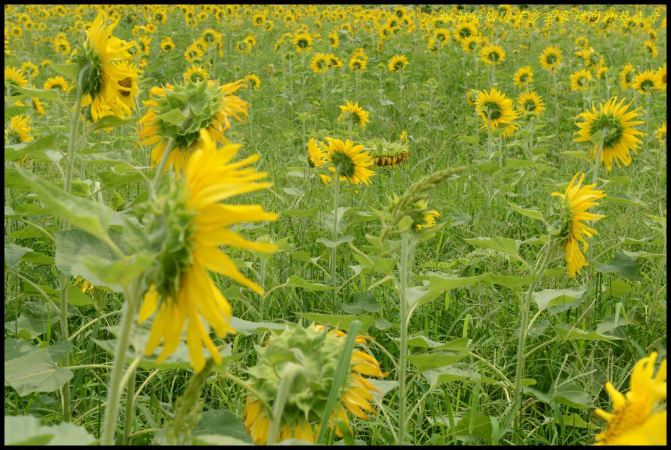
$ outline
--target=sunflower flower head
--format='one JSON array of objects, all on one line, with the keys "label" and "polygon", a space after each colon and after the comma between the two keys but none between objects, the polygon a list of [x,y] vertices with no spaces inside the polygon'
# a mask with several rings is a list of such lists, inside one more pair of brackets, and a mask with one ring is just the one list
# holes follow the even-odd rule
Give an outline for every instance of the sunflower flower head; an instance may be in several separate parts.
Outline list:
[{"label": "sunflower flower head", "polygon": [[29,116],[23,114],[14,116],[10,119],[9,128],[5,129],[5,138],[8,144],[15,144],[29,142],[33,139],[30,134],[31,130],[31,120]]},{"label": "sunflower flower head", "polygon": [[578,173],[573,178],[563,194],[559,192],[554,192],[550,195],[560,197],[564,202],[562,206],[561,223],[558,236],[563,244],[569,277],[574,278],[579,272],[581,268],[587,265],[583,252],[587,252],[588,246],[587,237],[591,238],[597,231],[583,222],[598,221],[606,216],[589,212],[587,210],[598,205],[598,200],[606,196],[604,192],[595,189],[595,184],[582,186],[585,177],[584,173]]},{"label": "sunflower flower head", "polygon": [[637,150],[642,141],[638,138],[644,133],[634,127],[644,122],[635,119],[639,118],[638,109],[628,111],[630,105],[624,105],[625,99],[618,101],[615,96],[604,104],[600,104],[598,110],[593,104],[592,111],[586,111],[577,116],[583,120],[577,124],[580,129],[574,141],[579,142],[594,142],[591,152],[591,156],[595,159],[601,142],[595,142],[600,136],[603,140],[602,155],[603,164],[609,172],[612,168],[613,163],[629,166],[632,161],[629,152]]},{"label": "sunflower flower head", "polygon": [[562,57],[562,53],[560,48],[555,46],[551,46],[544,49],[539,58],[540,63],[542,68],[551,73],[556,73],[559,69],[561,62]]},{"label": "sunflower flower head", "polygon": [[[276,441],[294,438],[313,443],[316,439],[322,414],[327,402],[339,360],[346,342],[346,334],[338,330],[327,331],[320,325],[304,326],[296,325],[279,332],[274,332],[266,344],[259,352],[256,365],[248,370],[249,382],[254,388],[256,394],[248,394],[244,411],[245,426],[256,444],[267,444],[269,439],[271,412],[266,405],[272,405],[277,395],[283,374],[288,367],[294,368],[296,374],[290,386],[288,397],[285,404]],[[373,406],[373,393],[378,390],[364,376],[384,377],[377,360],[365,351],[365,337],[357,336],[348,374],[328,423],[329,429],[335,429],[336,435],[343,436],[338,423],[350,430],[347,411],[361,419],[365,419],[376,412]]]},{"label": "sunflower flower head", "polygon": [[81,69],[85,70],[81,86],[83,95],[81,105],[91,107],[91,116],[95,122],[103,117],[112,115],[123,119],[127,117],[135,107],[135,97],[138,92],[137,80],[139,71],[130,63],[132,58],[129,50],[133,44],[117,38],[112,34],[118,22],[110,22],[106,14],[101,11],[87,30],[87,40],[82,53],[75,58]]},{"label": "sunflower flower head", "polygon": [[238,162],[230,163],[238,151],[239,145],[229,144],[218,150],[207,132],[203,130],[201,134],[201,144],[186,164],[183,177],[167,184],[167,190],[152,204],[147,218],[148,236],[152,247],[157,255],[148,277],[148,285],[139,314],[139,321],[143,322],[155,314],[145,352],[150,356],[162,341],[164,345],[156,361],[163,361],[174,352],[181,341],[183,329],[187,327],[187,342],[191,365],[197,373],[204,367],[203,344],[208,350],[216,363],[222,360],[209,334],[210,325],[219,337],[235,332],[230,323],[232,314],[230,305],[209,276],[209,271],[218,273],[260,294],[264,291],[259,285],[242,274],[233,262],[219,247],[227,246],[267,253],[275,252],[276,246],[270,243],[250,241],[228,228],[233,224],[276,220],[278,215],[264,211],[260,205],[228,204],[220,202],[237,195],[267,188],[271,183],[260,181],[267,175],[248,166],[259,158],[257,154]]},{"label": "sunflower flower head", "polygon": [[355,102],[348,101],[345,105],[339,105],[341,112],[337,120],[340,122],[344,122],[364,128],[369,121],[369,113],[366,111]]},{"label": "sunflower flower head", "polygon": [[374,164],[373,160],[367,151],[365,151],[363,145],[357,145],[348,139],[344,141],[337,139],[327,137],[326,157],[329,163],[329,170],[339,175],[341,181],[346,181],[352,184],[370,184],[370,178],[376,173],[371,169]]},{"label": "sunflower flower head", "polygon": [[496,88],[492,88],[489,92],[485,90],[479,92],[476,99],[476,111],[482,120],[485,127],[497,129],[513,121],[516,117],[513,107],[512,100],[508,98]]},{"label": "sunflower flower head", "polygon": [[388,70],[391,72],[398,72],[402,71],[409,63],[408,58],[404,55],[395,55],[389,60],[388,65]]},{"label": "sunflower flower head", "polygon": [[666,407],[660,404],[666,401],[666,358],[661,362],[655,375],[654,368],[658,353],[654,352],[636,362],[632,372],[629,391],[625,394],[620,393],[609,381],[605,386],[607,392],[611,399],[613,406],[612,412],[596,409],[596,414],[607,422],[605,429],[595,436],[597,445],[666,445]]},{"label": "sunflower flower head", "polygon": [[520,115],[525,116],[530,116],[541,117],[545,109],[545,105],[543,100],[537,93],[533,91],[529,91],[522,94],[518,97],[517,102],[519,106],[518,109]]},{"label": "sunflower flower head", "polygon": [[168,142],[172,142],[172,149],[165,168],[174,167],[177,172],[184,168],[190,156],[201,141],[201,129],[205,130],[216,143],[226,143],[224,132],[231,127],[229,117],[241,120],[247,116],[248,103],[231,94],[246,85],[244,80],[222,85],[212,79],[206,82],[193,83],[189,82],[176,86],[168,85],[162,88],[155,87],[150,90],[151,99],[145,102],[148,111],[139,121],[141,129],[139,134],[142,145],[154,145],[151,153],[152,163],[158,164],[166,150]]},{"label": "sunflower flower head", "polygon": [[652,93],[654,89],[658,89],[658,78],[653,70],[647,70],[640,73],[635,76],[631,87],[640,93],[646,95]]}]

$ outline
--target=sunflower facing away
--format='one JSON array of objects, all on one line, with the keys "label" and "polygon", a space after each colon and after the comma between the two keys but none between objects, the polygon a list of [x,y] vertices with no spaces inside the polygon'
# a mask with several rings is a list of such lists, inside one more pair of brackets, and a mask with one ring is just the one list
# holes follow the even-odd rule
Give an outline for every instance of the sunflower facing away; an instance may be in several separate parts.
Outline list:
[{"label": "sunflower facing away", "polygon": [[344,105],[339,106],[341,112],[337,120],[340,122],[347,122],[352,124],[357,125],[361,128],[365,128],[366,125],[369,121],[369,113],[359,106],[358,103],[349,101]]},{"label": "sunflower facing away", "polygon": [[31,130],[30,117],[25,115],[17,115],[10,118],[9,128],[5,130],[5,138],[8,144],[13,144],[29,142],[33,139],[30,135]]},{"label": "sunflower facing away", "polygon": [[514,75],[513,80],[514,84],[519,88],[523,88],[533,83],[533,71],[531,66],[523,66],[516,71]]},{"label": "sunflower facing away", "polygon": [[[582,268],[587,265],[583,252],[587,252],[588,248],[586,237],[592,237],[597,231],[582,222],[596,221],[605,217],[605,216],[588,212],[587,210],[598,205],[598,200],[606,196],[605,192],[595,190],[596,184],[582,186],[585,177],[584,173],[578,173],[573,178],[563,194],[559,192],[553,192],[551,196],[560,196],[564,202],[564,214],[562,227],[560,233],[563,243],[569,278],[574,278]],[[579,175],[580,179],[575,183]]]},{"label": "sunflower facing away", "polygon": [[197,373],[204,367],[203,345],[208,348],[215,362],[221,362],[221,357],[209,335],[209,323],[219,337],[236,332],[231,325],[231,307],[210,277],[208,271],[216,272],[260,294],[264,291],[258,284],[244,276],[229,257],[218,248],[222,245],[268,253],[274,252],[277,248],[274,244],[249,241],[230,229],[233,224],[276,220],[278,215],[264,211],[260,205],[228,204],[220,202],[241,194],[268,188],[272,183],[260,182],[267,174],[248,166],[259,158],[257,154],[231,164],[240,146],[229,144],[218,150],[204,129],[201,133],[201,144],[191,157],[185,167],[183,181],[171,182],[168,194],[154,204],[153,216],[148,220],[151,235],[158,253],[139,315],[139,321],[143,322],[156,313],[145,351],[150,356],[163,340],[163,348],[156,361],[161,362],[174,352],[181,341],[183,330],[186,324],[190,364]]},{"label": "sunflower facing away", "polygon": [[[596,133],[605,130],[602,152],[603,164],[609,172],[612,168],[613,163],[629,166],[632,160],[629,152],[637,150],[642,141],[637,137],[644,134],[634,127],[643,123],[639,120],[635,120],[638,116],[638,108],[628,112],[629,105],[624,105],[625,99],[617,103],[617,97],[613,97],[604,104],[600,104],[598,110],[593,104],[592,111],[586,111],[577,116],[584,120],[577,123],[579,130],[574,142],[589,142]],[[592,158],[596,158],[596,154],[600,143],[595,143],[590,153]]]},{"label": "sunflower facing away", "polygon": [[[282,375],[289,366],[296,372],[285,404],[278,433],[274,440],[279,441],[292,438],[314,443],[318,436],[322,413],[326,404],[339,360],[346,340],[346,334],[338,330],[325,331],[322,325],[303,326],[293,325],[280,332],[274,332],[259,353],[256,365],[248,370],[249,384],[254,387],[256,394],[248,393],[244,411],[244,423],[255,444],[267,444],[270,436],[271,412],[268,408],[275,400]],[[334,429],[337,436],[343,435],[338,422],[351,432],[347,411],[364,420],[376,412],[373,406],[373,393],[379,391],[364,376],[384,377],[375,358],[365,351],[365,337],[356,336],[349,372],[328,422],[329,429]],[[262,402],[256,395],[262,396]]]},{"label": "sunflower facing away", "polygon": [[479,92],[476,99],[476,111],[482,120],[485,127],[496,129],[513,121],[516,117],[513,107],[512,100],[508,98],[496,88],[492,88],[489,92],[485,90]]},{"label": "sunflower facing away", "polygon": [[148,107],[146,114],[138,121],[141,128],[139,134],[141,145],[154,145],[151,154],[152,163],[157,165],[162,158],[170,139],[173,144],[165,169],[174,166],[176,171],[180,171],[186,164],[192,152],[198,146],[201,135],[200,130],[205,128],[210,136],[216,143],[226,143],[224,132],[231,127],[229,117],[241,120],[247,116],[248,103],[232,94],[246,85],[244,80],[221,85],[216,81],[210,80],[206,82],[194,83],[189,82],[177,86],[167,85],[163,88],[155,87],[150,90],[151,99],[143,103]]},{"label": "sunflower facing away", "polygon": [[110,23],[105,13],[100,12],[87,31],[87,39],[84,52],[77,59],[81,68],[88,67],[83,80],[82,89],[83,94],[81,106],[91,106],[91,116],[95,122],[103,117],[112,115],[123,119],[127,117],[135,107],[135,97],[138,92],[137,80],[138,76],[137,69],[131,65],[131,56],[128,50],[134,45],[111,35],[118,22]]},{"label": "sunflower facing away", "polygon": [[622,394],[608,381],[605,386],[607,392],[611,399],[613,406],[612,412],[596,409],[596,414],[607,422],[606,427],[603,431],[595,436],[596,445],[666,445],[666,406],[659,403],[666,401],[667,394],[666,377],[666,358],[661,362],[655,375],[654,368],[658,353],[652,352],[648,357],[644,357],[636,363],[631,374],[630,389],[626,394]]},{"label": "sunflower facing away", "polygon": [[557,72],[561,63],[562,53],[560,48],[555,46],[551,46],[544,49],[539,58],[540,63],[542,68],[549,72],[553,73]]},{"label": "sunflower facing away", "polygon": [[363,145],[356,145],[348,139],[344,141],[337,139],[327,137],[326,157],[330,164],[329,170],[340,175],[340,180],[348,182],[352,184],[370,184],[370,179],[375,173],[371,168],[375,164],[369,153],[365,151]]}]

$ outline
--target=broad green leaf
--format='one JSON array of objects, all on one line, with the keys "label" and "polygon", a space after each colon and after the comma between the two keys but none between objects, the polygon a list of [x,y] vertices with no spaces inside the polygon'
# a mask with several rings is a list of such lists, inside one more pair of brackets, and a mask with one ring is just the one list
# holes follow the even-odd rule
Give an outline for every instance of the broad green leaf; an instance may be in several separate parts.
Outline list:
[{"label": "broad green leaf", "polygon": [[83,427],[68,423],[61,423],[57,425],[45,426],[41,425],[37,418],[30,416],[5,416],[4,421],[5,428],[4,445],[58,445],[62,446],[85,445],[90,445],[96,442],[96,438],[92,435]]},{"label": "broad green leaf", "polygon": [[289,287],[295,287],[305,289],[312,292],[326,291],[331,289],[331,287],[321,283],[307,281],[296,275],[291,275],[285,284]]},{"label": "broad green leaf", "polygon": [[123,257],[115,260],[104,259],[94,255],[88,255],[80,256],[77,264],[71,267],[73,276],[81,276],[97,286],[104,286],[109,288],[116,292],[120,292],[134,280],[143,274],[146,269],[154,262],[153,254],[146,252]]},{"label": "broad green leaf", "polygon": [[521,262],[525,262],[519,255],[518,253],[520,242],[521,241],[503,237],[478,237],[470,239],[463,239],[473,246],[490,250],[507,255]]},{"label": "broad green leaf", "polygon": [[608,264],[601,264],[597,267],[597,271],[604,273],[615,273],[629,280],[638,281],[643,280],[638,271],[637,256],[633,256],[632,252],[618,251],[613,260]]},{"label": "broad green leaf", "polygon": [[622,193],[616,193],[612,194],[608,194],[606,198],[606,202],[617,204],[637,206],[643,208],[648,208],[649,206],[648,204],[637,198],[633,198],[626,194]]},{"label": "broad green leaf", "polygon": [[352,304],[342,304],[341,307],[343,311],[349,314],[358,314],[364,312],[370,312],[372,313],[381,311],[381,306],[377,302],[373,294],[369,292],[367,292],[357,295],[357,296]]},{"label": "broad green leaf", "polygon": [[322,324],[329,325],[338,329],[347,330],[354,320],[359,320],[361,323],[360,333],[364,333],[375,322],[375,318],[371,315],[367,314],[361,315],[341,315],[317,313],[311,313],[299,312],[297,315],[307,320]]},{"label": "broad green leaf", "polygon": [[570,381],[559,385],[559,386],[553,393],[552,397],[554,401],[573,407],[583,409],[587,409],[592,408],[593,398],[576,384],[572,381]]},{"label": "broad green leaf", "polygon": [[68,369],[58,367],[53,360],[49,352],[46,348],[38,349],[32,348],[31,350],[15,358],[9,360],[5,359],[5,383],[15,389],[20,396],[25,396],[34,392],[53,392],[60,388],[73,377],[73,373]]},{"label": "broad green leaf", "polygon": [[541,211],[535,209],[531,209],[523,208],[511,202],[508,202],[508,205],[515,211],[527,217],[534,219],[539,220],[544,222],[545,220],[544,216]]},{"label": "broad green leaf", "polygon": [[448,350],[458,352],[468,352],[469,339],[466,337],[459,338],[446,343],[436,342],[422,335],[416,335],[418,336],[413,336],[408,339],[408,346],[412,347],[429,348],[436,350]]},{"label": "broad green leaf", "polygon": [[22,96],[31,97],[37,97],[44,100],[58,101],[59,97],[59,93],[54,89],[40,89],[29,87],[24,87],[14,86],[13,91],[19,92]]},{"label": "broad green leaf", "polygon": [[372,394],[378,401],[381,401],[387,393],[399,386],[399,382],[391,380],[380,380],[371,378],[367,380],[379,390],[377,391],[373,391]]},{"label": "broad green leaf", "polygon": [[418,371],[423,372],[428,370],[435,369],[453,364],[465,358],[468,355],[461,353],[449,353],[445,352],[437,353],[428,353],[408,356],[408,360],[412,365],[416,367]]},{"label": "broad green leaf", "polygon": [[516,290],[531,283],[534,277],[530,276],[525,276],[505,275],[490,273],[486,273],[481,275],[481,281],[490,283],[496,285],[500,285],[512,290]]},{"label": "broad green leaf", "polygon": [[558,418],[553,417],[549,417],[549,422],[558,424],[562,423],[566,426],[574,427],[579,428],[596,430],[600,427],[590,422],[585,421],[578,413],[571,413],[569,414],[563,414]]},{"label": "broad green leaf", "polygon": [[566,156],[584,161],[591,161],[586,151],[582,151],[578,150],[579,151],[562,151],[561,154]]},{"label": "broad green leaf", "polygon": [[5,256],[5,265],[15,269],[16,267],[23,256],[28,253],[33,252],[31,248],[24,247],[11,243],[5,246],[4,250]]},{"label": "broad green leaf", "polygon": [[237,440],[241,443],[252,444],[252,440],[247,433],[243,424],[237,415],[229,411],[223,410],[210,410],[202,413],[201,420],[193,431],[195,436],[209,442],[212,438],[205,438],[205,436],[215,436],[218,438],[227,438]]},{"label": "broad green leaf", "polygon": [[604,334],[596,331],[587,331],[564,324],[555,326],[555,330],[558,336],[562,340],[583,340],[606,341],[619,340],[621,338]]},{"label": "broad green leaf", "polygon": [[29,174],[20,169],[17,169],[19,176],[32,188],[39,198],[50,210],[54,215],[63,219],[104,241],[108,239],[106,231],[112,218],[113,211],[103,204],[69,194],[39,177]]},{"label": "broad green leaf", "polygon": [[230,323],[233,328],[237,331],[246,334],[270,330],[281,330],[286,327],[282,324],[275,323],[269,322],[253,322],[241,319],[237,317],[232,317]]},{"label": "broad green leaf", "polygon": [[367,270],[375,273],[379,273],[387,275],[391,274],[393,272],[396,262],[394,258],[385,258],[372,255],[363,255],[353,252],[352,255],[356,261],[360,264]]},{"label": "broad green leaf", "polygon": [[72,81],[76,82],[79,74],[80,68],[78,64],[52,64],[50,67],[57,73]]},{"label": "broad green leaf", "polygon": [[498,382],[490,377],[484,376],[471,369],[464,369],[454,366],[446,366],[439,369],[425,371],[422,374],[429,382],[433,389],[443,384],[454,381],[477,382],[488,384],[498,384]]},{"label": "broad green leaf", "polygon": [[569,305],[575,303],[584,293],[586,289],[582,288],[583,289],[547,289],[533,293],[532,297],[541,311],[556,307]]},{"label": "broad green leaf", "polygon": [[321,243],[327,247],[330,248],[334,248],[344,243],[350,242],[354,240],[354,236],[349,235],[345,235],[335,240],[331,240],[323,238],[319,238],[314,241]]},{"label": "broad green leaf", "polygon": [[157,119],[179,127],[181,127],[184,122],[188,119],[188,115],[185,115],[179,108],[174,108],[170,110],[157,116]]}]

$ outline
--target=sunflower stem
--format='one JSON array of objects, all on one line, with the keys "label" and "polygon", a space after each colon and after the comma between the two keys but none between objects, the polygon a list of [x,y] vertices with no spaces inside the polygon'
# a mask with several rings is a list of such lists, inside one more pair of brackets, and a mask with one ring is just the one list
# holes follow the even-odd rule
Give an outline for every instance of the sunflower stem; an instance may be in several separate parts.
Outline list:
[{"label": "sunflower stem", "polygon": [[[334,193],[334,206],[333,231],[332,233],[334,242],[338,236],[339,208],[340,184],[340,177],[338,169],[336,168],[333,191]],[[333,245],[331,253],[331,278],[333,302],[334,308],[337,306],[337,291],[336,268],[337,245]]]},{"label": "sunflower stem", "polygon": [[121,328],[113,361],[108,390],[107,408],[105,414],[102,432],[100,438],[100,445],[114,445],[114,433],[116,425],[121,394],[124,387],[122,381],[126,355],[135,314],[138,292],[140,285],[139,280],[136,280],[130,289],[125,288],[124,293],[127,301],[122,316]]},{"label": "sunflower stem", "polygon": [[173,139],[171,138],[168,142],[164,150],[164,152],[157,168],[157,170],[152,183],[152,191],[154,194],[157,189],[166,164],[173,147]]},{"label": "sunflower stem", "polygon": [[283,368],[277,394],[273,404],[272,415],[272,419],[268,436],[268,440],[267,444],[270,445],[275,443],[280,427],[283,410],[289,395],[294,379],[302,369],[302,367],[296,364],[289,362]]},{"label": "sunflower stem", "polygon": [[401,245],[401,252],[399,264],[400,329],[400,344],[398,366],[399,394],[399,429],[397,439],[397,445],[403,445],[405,441],[407,397],[406,396],[406,363],[408,348],[407,335],[410,316],[410,310],[407,301],[407,292],[409,280],[412,255],[412,245],[407,232],[402,234]]},{"label": "sunflower stem", "polygon": [[[514,396],[512,405],[514,409],[513,413],[515,422],[513,429],[519,431],[520,421],[522,413],[521,403],[522,391],[522,384],[525,362],[525,349],[528,332],[528,316],[530,304],[534,290],[547,266],[549,262],[551,251],[554,245],[554,239],[552,237],[541,250],[535,267],[532,276],[532,281],[521,306],[521,315],[519,331],[520,332],[517,353],[517,360],[514,391]],[[516,439],[519,439],[519,434],[516,434]]]}]

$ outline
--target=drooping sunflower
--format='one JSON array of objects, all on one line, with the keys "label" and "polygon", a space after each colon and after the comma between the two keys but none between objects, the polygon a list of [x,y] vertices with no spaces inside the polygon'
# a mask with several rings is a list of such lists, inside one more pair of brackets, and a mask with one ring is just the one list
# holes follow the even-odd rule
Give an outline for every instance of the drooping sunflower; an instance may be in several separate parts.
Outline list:
[{"label": "drooping sunflower", "polygon": [[43,89],[56,89],[62,92],[67,92],[70,88],[69,84],[65,78],[61,76],[56,76],[50,78],[45,81],[43,85]]},{"label": "drooping sunflower", "polygon": [[485,90],[479,92],[476,99],[476,111],[482,120],[485,126],[494,129],[498,128],[513,121],[516,117],[513,107],[512,100],[508,98],[496,88],[492,88],[489,92]]},{"label": "drooping sunflower", "polygon": [[590,71],[585,69],[581,69],[573,73],[570,78],[570,89],[573,91],[584,91],[589,88],[589,84],[593,79],[592,75]]},{"label": "drooping sunflower", "polygon": [[[562,227],[560,231],[560,237],[563,241],[563,245],[569,278],[574,278],[587,263],[583,253],[588,251],[588,243],[585,237],[593,237],[597,231],[583,223],[600,220],[606,216],[588,212],[587,210],[598,205],[598,201],[606,195],[603,191],[595,190],[596,184],[582,186],[585,177],[584,173],[577,173],[568,185],[564,193],[554,192],[550,195],[560,197],[564,201],[563,210]],[[576,178],[580,177],[576,184]]]},{"label": "drooping sunflower", "polygon": [[197,65],[193,65],[187,69],[183,74],[183,78],[185,82],[189,82],[196,83],[201,81],[205,81],[209,79],[209,74],[206,68],[202,66]]},{"label": "drooping sunflower", "polygon": [[524,88],[533,83],[534,79],[533,78],[533,70],[531,66],[523,66],[516,71],[514,75],[513,80],[514,84],[519,88]]},{"label": "drooping sunflower", "polygon": [[76,58],[81,69],[87,68],[83,79],[81,107],[90,106],[91,116],[95,122],[106,116],[114,116],[124,119],[136,108],[134,99],[138,91],[137,81],[138,75],[137,69],[131,64],[131,56],[128,50],[133,44],[114,37],[112,33],[118,22],[109,22],[106,14],[101,11],[86,32],[87,38],[84,50],[81,55]]},{"label": "drooping sunflower", "polygon": [[391,142],[384,139],[371,139],[365,142],[365,147],[369,152],[376,166],[395,166],[409,159],[409,147],[408,145],[409,139],[406,131],[404,130],[399,137],[399,142]]},{"label": "drooping sunflower", "polygon": [[480,60],[486,64],[491,65],[497,65],[503,62],[506,56],[503,48],[497,45],[488,45],[480,49]]},{"label": "drooping sunflower", "polygon": [[9,125],[9,128],[5,129],[5,138],[8,144],[15,144],[29,142],[33,139],[30,135],[31,129],[31,120],[29,116],[21,114],[11,117]]},{"label": "drooping sunflower", "polygon": [[151,154],[152,164],[159,164],[170,140],[173,146],[164,169],[172,167],[178,172],[185,167],[190,156],[200,143],[201,136],[200,129],[205,129],[211,138],[217,143],[227,143],[223,133],[231,126],[229,117],[241,120],[247,117],[248,103],[232,94],[245,85],[244,80],[222,85],[212,79],[206,82],[188,83],[176,86],[167,85],[163,88],[155,87],[150,90],[151,99],[143,103],[149,108],[139,122],[141,129],[139,133],[141,145],[154,145]]},{"label": "drooping sunflower", "polygon": [[345,105],[339,105],[341,112],[337,120],[340,122],[350,122],[353,124],[357,125],[361,128],[365,128],[366,125],[369,121],[369,113],[366,111],[355,102],[348,101]]},{"label": "drooping sunflower", "polygon": [[[577,116],[584,121],[576,123],[580,129],[576,134],[575,142],[589,142],[596,133],[605,130],[602,152],[602,161],[608,171],[612,170],[613,163],[629,166],[632,160],[629,152],[637,150],[642,141],[637,137],[644,134],[634,126],[644,123],[637,119],[639,109],[628,111],[630,105],[624,105],[625,99],[617,103],[617,97],[613,97],[604,104],[600,104],[598,110],[593,104],[592,111],[586,111]],[[596,143],[592,148],[590,153],[592,158],[595,158],[600,144]]]},{"label": "drooping sunflower", "polygon": [[545,105],[543,100],[537,93],[533,91],[529,91],[524,93],[519,96],[517,100],[518,106],[518,110],[521,116],[532,115],[537,117],[541,116],[545,109]]},{"label": "drooping sunflower", "polygon": [[220,202],[238,195],[271,187],[271,182],[261,182],[267,175],[248,165],[259,159],[257,154],[231,164],[240,146],[229,144],[218,150],[206,131],[202,129],[199,147],[193,154],[185,168],[183,181],[170,183],[168,193],[154,203],[151,217],[147,221],[158,255],[149,276],[150,283],[139,312],[139,321],[143,322],[156,313],[145,351],[150,356],[163,340],[163,348],[156,360],[162,362],[174,352],[181,341],[185,324],[191,366],[198,373],[204,366],[203,345],[208,349],[215,362],[221,362],[220,354],[209,335],[210,324],[220,338],[235,331],[230,322],[232,314],[230,305],[209,276],[209,270],[218,273],[260,294],[264,291],[258,284],[244,276],[229,257],[218,248],[223,245],[267,253],[275,252],[276,248],[274,244],[249,241],[230,229],[233,224],[276,220],[278,215],[264,211],[260,205],[225,204]]},{"label": "drooping sunflower", "polygon": [[[328,399],[338,362],[346,340],[346,334],[338,330],[326,331],[323,326],[317,325],[308,326],[294,325],[280,332],[274,332],[264,347],[260,350],[256,365],[248,370],[250,384],[257,393],[247,395],[244,412],[244,423],[255,444],[267,444],[270,436],[271,406],[275,400],[284,370],[292,370],[296,374],[290,386],[279,429],[275,441],[293,438],[313,443],[318,436],[319,424],[323,422],[321,415]],[[339,394],[337,403],[327,421],[329,429],[334,429],[337,436],[343,436],[338,423],[351,430],[347,411],[362,419],[367,419],[375,410],[373,406],[373,392],[379,391],[364,376],[384,377],[376,359],[364,350],[366,341],[363,336],[357,336],[345,384]]]},{"label": "drooping sunflower", "polygon": [[175,45],[170,36],[168,36],[161,40],[160,46],[163,51],[170,51],[174,49]]},{"label": "drooping sunflower", "polygon": [[389,71],[392,72],[402,71],[409,63],[408,58],[404,55],[394,55],[389,61],[387,66]]},{"label": "drooping sunflower", "polygon": [[628,89],[632,87],[633,82],[635,74],[635,70],[633,64],[627,63],[621,70],[619,76],[619,84],[622,89]]},{"label": "drooping sunflower", "polygon": [[635,364],[631,375],[630,390],[625,394],[620,393],[611,382],[607,382],[605,387],[613,405],[612,413],[599,408],[595,410],[596,414],[607,422],[605,429],[595,436],[596,445],[667,445],[666,424],[666,407],[660,404],[666,401],[667,396],[666,375],[666,358],[661,362],[655,375],[654,368],[657,357],[657,352],[653,352],[648,356],[641,359]]},{"label": "drooping sunflower", "polygon": [[540,64],[543,69],[547,71],[552,73],[556,73],[560,66],[562,57],[562,53],[560,48],[555,46],[549,46],[544,49],[541,54],[539,58]]},{"label": "drooping sunflower", "polygon": [[655,74],[652,70],[647,70],[640,73],[635,76],[632,84],[632,88],[638,92],[642,94],[651,94],[653,90],[658,88],[657,85],[658,80]]},{"label": "drooping sunflower", "polygon": [[330,164],[329,170],[340,175],[340,180],[348,182],[352,184],[370,184],[370,179],[376,173],[371,169],[374,163],[369,153],[365,151],[363,145],[356,145],[348,139],[344,141],[337,139],[327,137],[326,157]]}]

